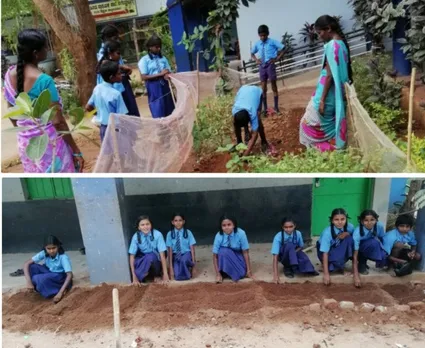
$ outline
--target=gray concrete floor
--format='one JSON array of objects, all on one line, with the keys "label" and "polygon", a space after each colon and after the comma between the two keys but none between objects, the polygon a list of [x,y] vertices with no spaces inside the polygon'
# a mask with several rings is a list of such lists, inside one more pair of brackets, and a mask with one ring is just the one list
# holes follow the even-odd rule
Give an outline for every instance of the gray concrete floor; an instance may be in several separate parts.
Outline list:
[{"label": "gray concrete floor", "polygon": [[[264,243],[262,244],[251,244],[250,255],[254,275],[258,281],[271,282],[273,278],[272,267],[272,257],[270,253],[271,243]],[[25,287],[25,279],[23,276],[19,277],[12,277],[8,274],[22,267],[25,261],[33,256],[33,254],[3,254],[3,263],[2,267],[3,273],[2,282],[3,292],[8,291],[13,291]],[[198,265],[197,264],[198,271],[197,275],[191,282],[215,282],[215,274],[212,262],[212,246],[198,246],[196,250]],[[374,268],[372,262],[369,262],[370,272],[369,276],[361,276],[362,282],[389,283],[406,283],[410,281],[425,281],[425,273],[421,272],[416,272],[412,275],[401,278],[392,277],[389,273]],[[72,262],[74,277],[74,285],[79,286],[90,286],[89,274],[85,256],[76,251],[69,251],[68,254]],[[322,276],[313,277],[297,276],[292,279],[285,278],[282,272],[282,266],[279,266],[281,272],[280,277],[282,282],[297,283],[308,281],[313,282],[322,282]],[[333,275],[331,279],[333,283],[352,283],[352,276]],[[314,249],[307,253],[318,271],[322,268],[316,256],[316,250]],[[347,263],[347,271],[351,271],[351,264]],[[176,284],[184,284],[188,282],[173,282]],[[241,281],[247,282],[251,280],[246,279]]]}]

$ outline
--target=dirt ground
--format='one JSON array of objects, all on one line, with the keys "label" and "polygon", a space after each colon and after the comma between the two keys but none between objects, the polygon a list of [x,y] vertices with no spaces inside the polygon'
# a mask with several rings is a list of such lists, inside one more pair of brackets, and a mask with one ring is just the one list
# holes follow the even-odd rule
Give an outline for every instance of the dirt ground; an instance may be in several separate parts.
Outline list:
[{"label": "dirt ground", "polygon": [[[396,347],[395,342],[410,347],[420,347],[425,339],[424,313],[413,310],[409,312],[367,313],[340,310],[313,312],[304,307],[312,303],[322,303],[323,299],[332,298],[338,301],[351,301],[358,305],[364,302],[391,307],[396,304],[425,300],[425,284],[393,284],[389,285],[365,284],[360,290],[346,284],[334,284],[329,287],[314,283],[276,285],[262,282],[226,283],[220,284],[202,283],[186,285],[164,285],[152,284],[139,288],[131,286],[119,286],[121,315],[121,325],[126,342],[122,347],[130,347],[131,342],[139,335],[143,338],[141,347],[276,347],[276,341],[290,347],[311,347],[315,342],[323,347],[359,347],[361,342],[370,347]],[[92,288],[74,288],[57,306],[34,293],[22,292],[11,295],[3,294],[3,347],[51,347],[45,344],[51,340],[61,347],[111,347],[113,323],[112,302],[112,285],[103,285]],[[276,330],[277,326],[286,330]]]},{"label": "dirt ground", "polygon": [[[294,153],[300,153],[305,149],[299,142],[299,124],[308,103],[314,90],[314,87],[302,87],[304,88],[287,89],[280,93],[279,104],[281,115],[274,115],[263,119],[267,140],[275,146],[278,153],[277,159],[281,157],[287,152]],[[195,153],[192,153],[188,160],[181,169],[181,173],[199,172],[206,173],[227,173],[226,164],[230,159],[230,155],[225,153],[216,153],[199,159]],[[261,151],[259,140],[254,148],[253,153],[259,154]],[[273,96],[269,96],[268,104],[273,106]]]}]

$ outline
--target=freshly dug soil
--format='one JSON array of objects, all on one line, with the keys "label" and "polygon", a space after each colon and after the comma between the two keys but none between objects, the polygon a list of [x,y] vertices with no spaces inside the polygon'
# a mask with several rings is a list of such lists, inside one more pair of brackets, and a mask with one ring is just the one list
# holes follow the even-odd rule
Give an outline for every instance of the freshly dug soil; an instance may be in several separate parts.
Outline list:
[{"label": "freshly dug soil", "polygon": [[[223,325],[236,327],[240,325],[245,325],[253,320],[258,321],[302,322],[306,321],[317,324],[335,321],[335,313],[324,310],[321,314],[307,311],[303,307],[316,302],[320,303],[326,298],[333,298],[338,301],[352,301],[357,304],[364,302],[387,306],[417,300],[421,300],[425,297],[423,293],[425,285],[388,285],[380,287],[376,284],[366,284],[360,289],[356,289],[350,284],[334,284],[329,287],[311,283],[278,285],[260,282],[250,283],[229,283],[219,284],[203,283],[183,285],[171,285],[151,284],[140,288],[129,286],[119,286],[122,327],[128,329],[144,326],[159,329],[196,325]],[[60,303],[55,305],[51,300],[45,300],[36,293],[21,292],[10,296],[3,295],[3,328],[12,331],[35,331],[40,329],[54,331],[60,326],[62,332],[100,329],[113,326],[112,302],[112,285],[103,285],[92,288],[73,288]],[[368,318],[376,323],[378,317],[384,322],[389,319],[383,314],[354,313],[344,313],[345,320],[352,322],[364,322]],[[420,313],[412,312],[408,314],[396,313],[400,320],[409,315],[409,324],[415,325],[423,319]]]}]

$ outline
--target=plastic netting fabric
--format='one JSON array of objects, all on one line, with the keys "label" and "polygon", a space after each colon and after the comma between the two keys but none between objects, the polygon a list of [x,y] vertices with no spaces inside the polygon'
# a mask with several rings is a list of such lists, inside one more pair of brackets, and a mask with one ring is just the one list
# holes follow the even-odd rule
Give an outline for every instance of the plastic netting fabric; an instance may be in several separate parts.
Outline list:
[{"label": "plastic netting fabric", "polygon": [[349,117],[349,130],[354,141],[349,142],[349,145],[360,148],[365,158],[369,160],[377,172],[383,173],[400,172],[406,171],[407,161],[407,155],[397,147],[379,128],[370,117],[368,113],[364,108],[357,97],[356,91],[353,85],[346,84],[347,100],[349,103],[348,111]]},{"label": "plastic netting fabric", "polygon": [[199,95],[198,91],[198,74],[194,72],[171,74],[171,79],[176,91],[176,108],[170,116],[164,118],[154,119],[147,115],[140,117],[114,114],[110,114],[110,120],[96,165],[94,169],[94,173],[161,173],[178,172],[191,153],[193,142],[192,131],[196,116],[198,97],[200,101],[215,94],[215,89],[218,77],[216,73],[199,73]]}]

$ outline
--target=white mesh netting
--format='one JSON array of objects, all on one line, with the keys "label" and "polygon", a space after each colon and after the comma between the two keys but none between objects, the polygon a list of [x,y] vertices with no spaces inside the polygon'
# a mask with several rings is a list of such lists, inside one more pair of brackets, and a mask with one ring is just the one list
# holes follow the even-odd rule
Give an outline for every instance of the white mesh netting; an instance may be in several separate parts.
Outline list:
[{"label": "white mesh netting", "polygon": [[[163,173],[178,172],[190,155],[193,143],[192,130],[195,119],[198,99],[198,76],[196,72],[172,74],[171,79],[176,91],[176,107],[173,113],[168,118],[154,119],[150,117],[134,117],[123,115],[111,114],[110,123],[94,171],[98,173]],[[375,171],[385,173],[406,171],[407,156],[385,135],[373,121],[358,99],[354,86],[347,85],[347,99],[350,105],[348,112],[349,135],[349,145],[360,149]],[[199,73],[199,102],[215,94],[218,77],[217,73]],[[225,69],[229,87],[234,90],[247,83],[253,78],[253,74],[240,72],[230,69]]]},{"label": "white mesh netting", "polygon": [[[157,173],[178,172],[190,154],[193,143],[192,130],[196,115],[196,108],[198,97],[198,76],[196,72],[188,72],[171,75],[171,79],[176,91],[176,107],[172,115],[164,118],[156,119],[149,117],[135,117],[124,115],[110,114],[110,125],[107,129],[100,153],[95,166],[94,172],[99,173]],[[199,73],[199,101],[215,94],[215,88],[217,81],[217,73]]]},{"label": "white mesh netting", "polygon": [[366,158],[373,163],[373,167],[380,173],[401,172],[406,171],[407,163],[407,155],[397,147],[380,129],[371,118],[358,99],[354,86],[346,84],[347,98],[349,104],[349,125],[351,122],[353,142],[349,145],[358,147]]}]

